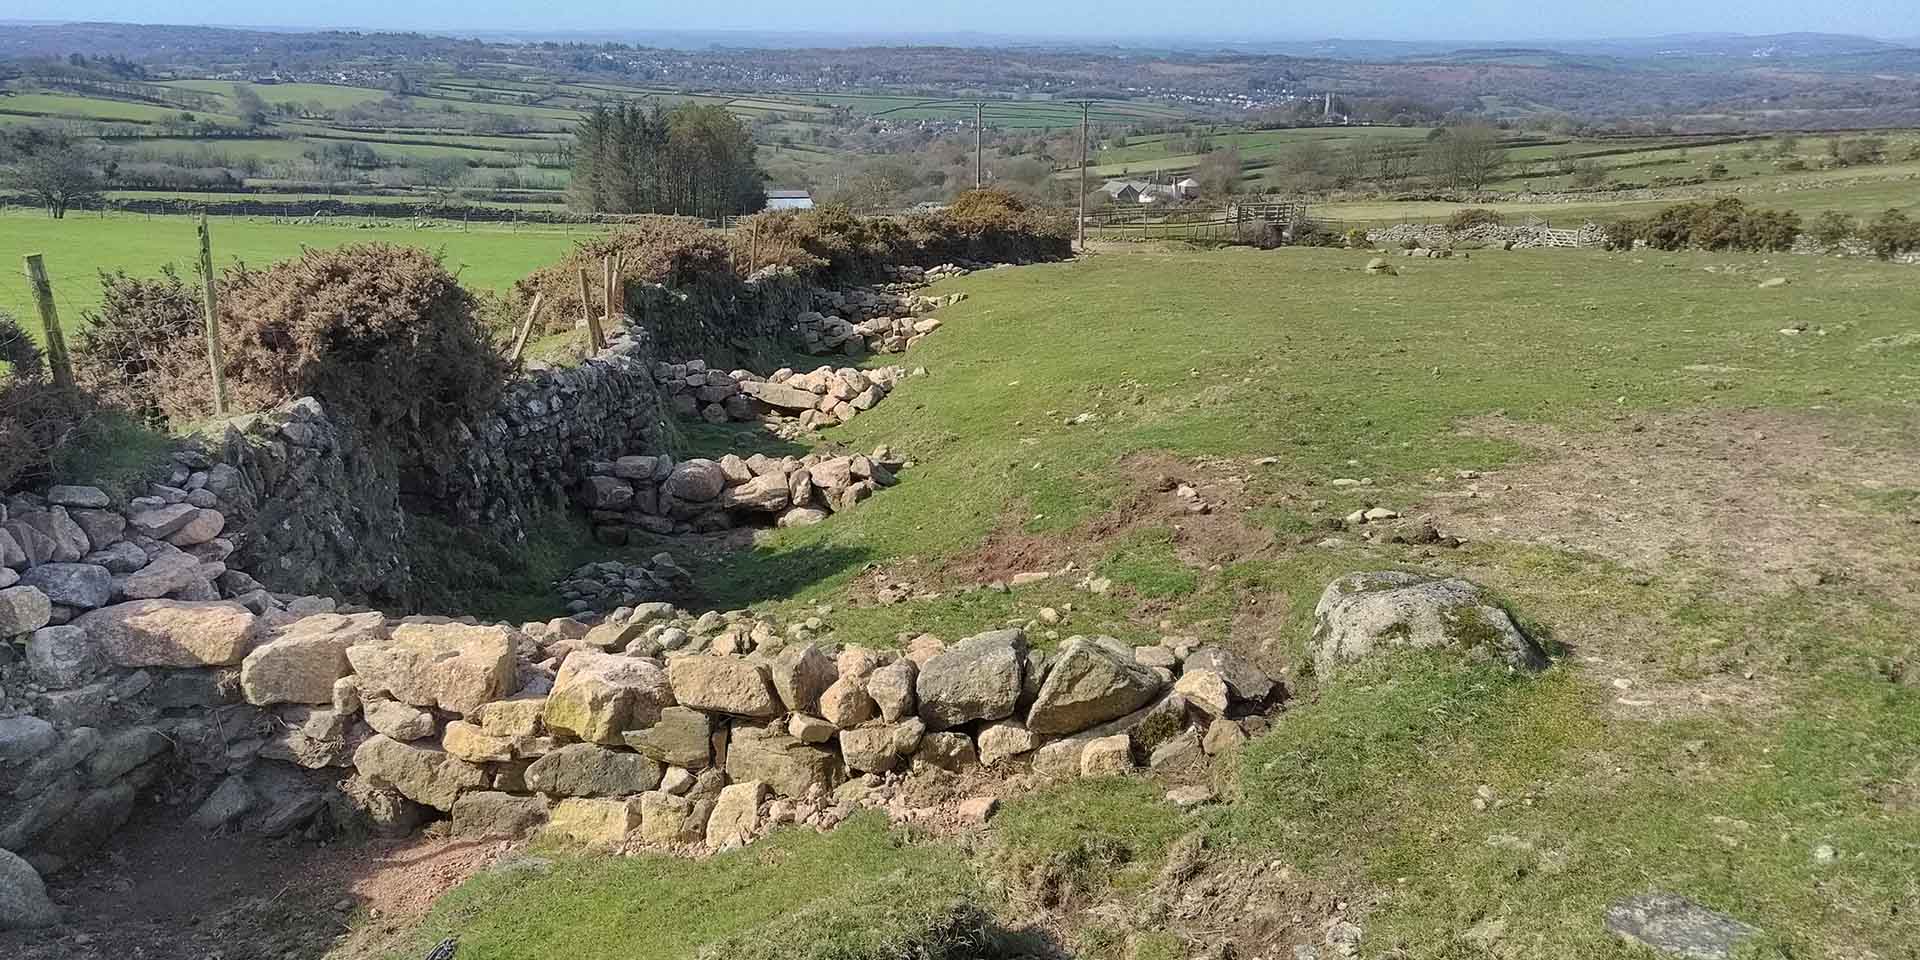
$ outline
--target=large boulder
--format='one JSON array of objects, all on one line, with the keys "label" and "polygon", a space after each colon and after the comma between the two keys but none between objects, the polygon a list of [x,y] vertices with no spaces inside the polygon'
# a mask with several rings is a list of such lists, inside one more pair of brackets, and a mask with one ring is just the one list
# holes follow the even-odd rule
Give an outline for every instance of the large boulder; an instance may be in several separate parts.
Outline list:
[{"label": "large boulder", "polygon": [[552,810],[550,820],[543,835],[600,848],[619,847],[642,826],[643,820],[640,800],[635,797],[626,799],[598,799],[572,798],[563,800]]},{"label": "large boulder", "polygon": [[637,753],[615,750],[589,743],[566,745],[537,759],[527,768],[524,778],[528,789],[557,797],[611,797],[636,795],[659,787],[663,771],[657,763]]},{"label": "large boulder", "polygon": [[518,839],[533,832],[547,823],[550,815],[546,801],[538,797],[520,796],[494,791],[476,791],[460,794],[452,809],[452,832],[458,836],[489,838],[494,837]]},{"label": "large boulder", "polygon": [[820,696],[838,679],[838,671],[833,659],[829,657],[813,643],[788,645],[776,654],[769,665],[774,687],[786,709],[796,713],[817,714]]},{"label": "large boulder", "polygon": [[1026,650],[1025,636],[1018,628],[986,632],[963,640],[923,663],[915,682],[920,717],[934,730],[942,730],[976,721],[992,721],[1012,717],[1021,694]]},{"label": "large boulder", "polygon": [[107,605],[113,597],[113,576],[105,567],[92,564],[64,562],[45,564],[31,568],[22,575],[20,581],[23,585],[40,589],[52,603],[85,610],[93,610]]},{"label": "large boulder", "polygon": [[724,747],[724,734],[715,718],[708,714],[685,706],[673,706],[662,709],[656,722],[642,730],[628,731],[623,735],[624,742],[633,749],[658,762],[697,772],[712,766]]},{"label": "large boulder", "polygon": [[775,697],[767,668],[764,664],[728,656],[685,656],[671,659],[666,667],[675,700],[681,705],[704,711],[758,719],[772,718],[782,712],[780,703]]},{"label": "large boulder", "polygon": [[181,601],[156,599],[132,601],[89,612],[76,619],[73,625],[85,628],[111,662],[120,667],[163,667],[188,668],[239,664],[258,640],[259,624],[255,614],[240,603],[228,601]]},{"label": "large boulder", "polygon": [[42,881],[36,870],[22,858],[4,849],[0,849],[0,931],[37,928],[51,926],[59,922],[60,914],[47,895]]},{"label": "large boulder", "polygon": [[770,792],[766,784],[756,781],[748,781],[729,785],[721,789],[715,802],[707,823],[706,840],[708,847],[719,849],[743,846],[757,836],[761,829],[760,808],[768,800]]},{"label": "large boulder", "polygon": [[656,790],[643,793],[640,798],[642,817],[640,838],[649,843],[667,845],[698,843],[704,838],[706,824],[703,816],[709,809],[687,798]]},{"label": "large boulder", "polygon": [[590,651],[576,651],[565,659],[548,697],[543,719],[550,730],[595,743],[620,744],[625,731],[648,728],[660,719],[662,709],[677,703],[665,673],[650,660]]},{"label": "large boulder", "polygon": [[385,618],[377,611],[354,615],[322,614],[303,618],[288,626],[279,637],[255,648],[243,660],[240,674],[241,688],[247,702],[260,705],[284,703],[330,704],[335,681],[353,672],[346,651],[355,644],[379,642],[387,637]]},{"label": "large boulder", "polygon": [[787,384],[748,380],[740,382],[740,391],[774,408],[789,411],[813,410],[819,398],[811,392]]},{"label": "large boulder", "polygon": [[371,638],[347,647],[347,657],[366,697],[385,693],[402,702],[421,707],[434,707],[466,716],[488,702],[511,694],[515,680],[514,642],[516,633],[501,626],[473,626],[457,623],[407,623],[394,628],[389,636]]},{"label": "large boulder", "polygon": [[663,485],[664,492],[680,500],[691,502],[707,502],[718,498],[726,486],[726,473],[714,460],[696,458],[676,465]]},{"label": "large boulder", "polygon": [[[203,564],[198,558],[167,544],[153,559],[144,566],[118,579],[114,584],[119,594],[128,599],[153,599],[160,598],[205,582],[207,578],[202,571]],[[110,556],[104,555],[99,559],[108,560]]]},{"label": "large boulder", "polygon": [[722,499],[722,507],[729,509],[737,509],[768,513],[778,513],[786,510],[791,504],[790,485],[785,475],[771,474],[754,478],[727,489]]},{"label": "large boulder", "polygon": [[353,766],[377,786],[391,788],[413,801],[443,811],[450,811],[461,792],[483,788],[487,781],[486,773],[479,767],[460,760],[434,745],[423,743],[403,743],[383,735],[376,735],[363,742],[353,754]]},{"label": "large boulder", "polygon": [[32,586],[13,586],[0,590],[0,638],[25,635],[48,625],[52,612],[52,604],[47,594]]},{"label": "large boulder", "polygon": [[838,757],[829,749],[805,744],[779,731],[742,727],[735,730],[729,748],[725,767],[728,778],[736,782],[757,780],[765,782],[776,793],[784,797],[804,798],[815,785],[830,790],[842,780],[842,766]]},{"label": "large boulder", "polygon": [[1333,677],[1341,668],[1382,654],[1393,648],[1454,650],[1472,659],[1496,660],[1519,670],[1538,671],[1550,664],[1546,655],[1479,586],[1460,578],[1445,578],[1395,571],[1350,574],[1327,586],[1315,609],[1315,629],[1307,644],[1318,676]]},{"label": "large boulder", "polygon": [[1060,648],[1029,713],[1026,726],[1033,734],[1056,735],[1078,732],[1124,716],[1150,703],[1162,689],[1159,675],[1135,662],[1130,649],[1110,638],[1087,639],[1074,636]]},{"label": "large boulder", "polygon": [[1267,674],[1239,655],[1214,644],[1199,648],[1187,657],[1182,668],[1186,671],[1205,670],[1217,673],[1228,686],[1233,696],[1239,700],[1258,702],[1266,701],[1273,693],[1275,684]]},{"label": "large boulder", "polygon": [[61,690],[80,686],[104,670],[108,665],[98,646],[85,629],[69,625],[44,627],[31,634],[27,647],[27,664],[34,679],[48,689]]}]

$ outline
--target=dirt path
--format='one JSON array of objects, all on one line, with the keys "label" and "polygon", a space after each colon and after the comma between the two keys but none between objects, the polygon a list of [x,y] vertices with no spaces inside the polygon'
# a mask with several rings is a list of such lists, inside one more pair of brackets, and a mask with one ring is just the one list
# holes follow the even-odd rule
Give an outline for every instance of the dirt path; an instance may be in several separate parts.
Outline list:
[{"label": "dirt path", "polygon": [[13,960],[306,960],[329,956],[379,956],[392,935],[425,912],[437,896],[484,867],[505,850],[501,843],[454,841],[423,836],[398,841],[318,843],[300,839],[266,840],[241,836],[208,836],[184,824],[177,811],[157,810],[137,819],[92,859],[49,879],[49,891],[67,918],[66,924],[45,930],[0,933],[0,955]]}]

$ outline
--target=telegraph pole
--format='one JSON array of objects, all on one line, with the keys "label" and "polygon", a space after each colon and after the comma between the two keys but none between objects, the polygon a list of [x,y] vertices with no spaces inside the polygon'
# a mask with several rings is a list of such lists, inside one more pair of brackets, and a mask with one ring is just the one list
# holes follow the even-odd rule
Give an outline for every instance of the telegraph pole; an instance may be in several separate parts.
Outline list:
[{"label": "telegraph pole", "polygon": [[975,101],[976,113],[976,190],[984,185],[982,121],[983,102]]},{"label": "telegraph pole", "polygon": [[1086,250],[1086,200],[1088,192],[1087,173],[1088,167],[1090,100],[1084,100],[1080,102],[1083,110],[1079,163],[1078,230],[1078,247],[1083,254]]}]

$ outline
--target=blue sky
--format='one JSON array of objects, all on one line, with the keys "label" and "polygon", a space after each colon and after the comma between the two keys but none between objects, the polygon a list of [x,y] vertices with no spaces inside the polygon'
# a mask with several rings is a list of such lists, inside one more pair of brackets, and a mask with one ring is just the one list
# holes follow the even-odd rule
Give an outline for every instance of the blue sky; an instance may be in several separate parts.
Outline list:
[{"label": "blue sky", "polygon": [[636,0],[569,0],[563,3],[508,0],[334,0],[321,4],[263,4],[255,0],[9,0],[0,6],[0,17],[194,24],[413,29],[450,34],[481,30],[724,29],[898,32],[963,31],[1047,35],[1150,35],[1161,31],[1184,36],[1308,39],[1328,37],[1439,41],[1631,36],[1700,31],[1755,33],[1814,31],[1910,38],[1920,36],[1920,0],[1438,0],[1372,0],[1366,3],[1328,3],[1323,0],[1108,0],[1064,3],[1027,0],[727,0],[714,4]]}]

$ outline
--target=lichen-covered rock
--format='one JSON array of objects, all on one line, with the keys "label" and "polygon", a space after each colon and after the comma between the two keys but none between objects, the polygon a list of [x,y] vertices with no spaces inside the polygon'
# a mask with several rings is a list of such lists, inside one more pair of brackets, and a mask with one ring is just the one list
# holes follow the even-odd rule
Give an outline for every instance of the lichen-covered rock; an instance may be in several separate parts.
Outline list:
[{"label": "lichen-covered rock", "polygon": [[673,497],[684,501],[701,503],[714,500],[720,496],[726,485],[726,476],[718,463],[709,459],[697,458],[679,464],[674,467],[662,487],[663,491]]},{"label": "lichen-covered rock", "polygon": [[33,632],[28,641],[26,655],[28,668],[35,681],[50,689],[68,689],[83,684],[108,667],[107,660],[88,632],[81,628],[68,625],[44,627]]},{"label": "lichen-covered rock", "polygon": [[1276,685],[1266,673],[1238,654],[1215,645],[1208,645],[1200,648],[1188,656],[1184,664],[1185,670],[1210,670],[1216,672],[1227,684],[1235,698],[1243,701],[1264,702],[1272,695]]},{"label": "lichen-covered rock", "polygon": [[1677,895],[1660,891],[1637,895],[1610,904],[1605,911],[1604,926],[1610,933],[1667,955],[1695,960],[1726,960],[1734,955],[1742,943],[1762,932],[1756,927]]},{"label": "lichen-covered rock", "polygon": [[37,588],[45,594],[52,603],[83,610],[93,610],[107,605],[112,598],[113,586],[112,574],[103,566],[73,562],[43,564],[32,568],[21,575],[20,584]]},{"label": "lichen-covered rock", "polygon": [[0,638],[25,635],[48,625],[52,614],[52,604],[48,596],[36,587],[28,586],[12,586],[0,590]]},{"label": "lichen-covered rock", "polygon": [[752,841],[761,831],[760,807],[769,799],[770,791],[766,784],[758,781],[747,781],[728,785],[720,790],[709,818],[706,830],[706,841],[709,848],[720,849],[742,846]]},{"label": "lichen-covered rock", "polygon": [[0,848],[0,931],[30,929],[51,926],[59,922],[61,915],[47,895],[41,878],[32,866],[15,854]]},{"label": "lichen-covered rock", "polygon": [[658,762],[697,772],[714,765],[724,749],[724,734],[715,718],[708,714],[683,706],[662,708],[657,722],[641,730],[627,731],[623,736],[624,743],[640,753]]},{"label": "lichen-covered rock", "polygon": [[359,772],[377,785],[391,788],[413,801],[443,811],[450,811],[461,792],[483,788],[487,777],[481,768],[463,761],[432,744],[400,742],[384,735],[375,735],[360,745],[353,755],[353,765]]},{"label": "lichen-covered rock", "polygon": [[562,800],[553,810],[543,835],[599,848],[614,848],[623,844],[643,825],[643,814],[639,797],[623,799],[570,798]]},{"label": "lichen-covered rock", "polygon": [[1088,639],[1077,637],[1069,639],[1059,650],[1030,711],[1026,727],[1035,734],[1048,735],[1074,733],[1126,715],[1153,701],[1163,686],[1157,673],[1134,662],[1130,649],[1109,638]]},{"label": "lichen-covered rock", "polygon": [[358,643],[378,642],[388,636],[384,617],[376,611],[357,615],[321,614],[296,620],[277,637],[256,647],[242,661],[240,677],[242,692],[248,702],[258,705],[281,703],[331,704],[335,682],[353,671],[347,655],[348,648]]},{"label": "lichen-covered rock", "polygon": [[771,718],[781,713],[781,705],[775,696],[765,664],[728,656],[683,656],[668,660],[667,672],[675,700],[681,705],[708,712],[760,719]]},{"label": "lichen-covered rock", "polygon": [[640,794],[641,818],[640,838],[646,842],[664,845],[699,843],[704,839],[706,825],[700,815],[706,809],[688,798],[657,790]]},{"label": "lichen-covered rock", "polygon": [[769,665],[771,679],[782,703],[791,712],[817,715],[819,698],[838,677],[838,670],[833,660],[812,643],[789,645],[778,652]]},{"label": "lichen-covered rock", "polygon": [[661,783],[662,771],[660,765],[641,754],[611,749],[588,742],[561,747],[539,758],[526,770],[525,781],[529,789],[556,797],[602,797],[633,796],[655,788]]},{"label": "lichen-covered rock", "polygon": [[1515,625],[1509,615],[1478,586],[1460,578],[1442,578],[1395,571],[1349,574],[1326,587],[1315,609],[1315,629],[1307,645],[1318,675],[1332,677],[1344,666],[1380,655],[1390,648],[1451,649],[1471,658],[1495,660],[1520,670],[1539,671],[1550,663],[1542,649]]},{"label": "lichen-covered rock", "polygon": [[976,721],[994,721],[1012,716],[1020,698],[1026,649],[1025,635],[1018,628],[987,632],[965,639],[926,661],[920,668],[915,684],[920,716],[933,730],[941,730]]},{"label": "lichen-covered rock", "polygon": [[1080,754],[1080,773],[1087,778],[1125,773],[1134,769],[1131,738],[1123,734],[1088,740]]},{"label": "lichen-covered rock", "polygon": [[258,617],[241,604],[228,601],[139,600],[107,607],[81,615],[73,624],[86,630],[113,664],[122,667],[169,667],[186,668],[240,664],[258,638]]},{"label": "lichen-covered rock", "polygon": [[892,770],[900,763],[900,755],[895,746],[895,729],[888,724],[841,731],[838,735],[841,754],[850,771],[858,773],[884,773]]},{"label": "lichen-covered rock", "polygon": [[1041,739],[1019,721],[1007,720],[984,726],[977,735],[977,744],[980,761],[991,768],[1006,760],[1023,756],[1040,747]]},{"label": "lichen-covered rock", "polygon": [[412,742],[433,736],[436,732],[436,724],[433,716],[430,712],[385,698],[364,702],[363,713],[366,723],[376,732],[402,742]]},{"label": "lichen-covered rock", "polygon": [[952,772],[958,772],[978,764],[977,750],[972,739],[962,733],[952,732],[928,733],[922,740],[915,754],[915,762],[919,765],[936,767]]},{"label": "lichen-covered rock", "polygon": [[725,770],[729,778],[735,781],[763,780],[778,794],[785,797],[804,798],[815,785],[829,790],[840,782],[842,773],[840,760],[831,750],[801,743],[781,732],[745,727],[735,729],[729,747]]},{"label": "lichen-covered rock", "polygon": [[646,729],[658,721],[663,709],[676,703],[665,672],[649,660],[587,651],[578,651],[567,657],[548,695],[544,716],[545,725],[551,730],[593,743],[620,744],[625,731]]},{"label": "lichen-covered rock", "polygon": [[462,720],[448,721],[442,732],[442,746],[448,753],[471,763],[504,762],[515,758],[513,742],[507,738],[490,736],[484,733],[478,725]]},{"label": "lichen-covered rock", "polygon": [[457,623],[407,623],[394,628],[389,635],[356,643],[347,649],[348,659],[366,695],[388,694],[406,704],[448,710],[466,717],[489,701],[503,698],[512,691],[515,679],[514,660],[515,632],[499,626],[473,626]]},{"label": "lichen-covered rock", "polygon": [[474,791],[460,794],[451,811],[452,831],[457,836],[484,838],[520,838],[528,835],[547,824],[550,814],[547,802],[538,797],[514,795],[497,791]]}]

